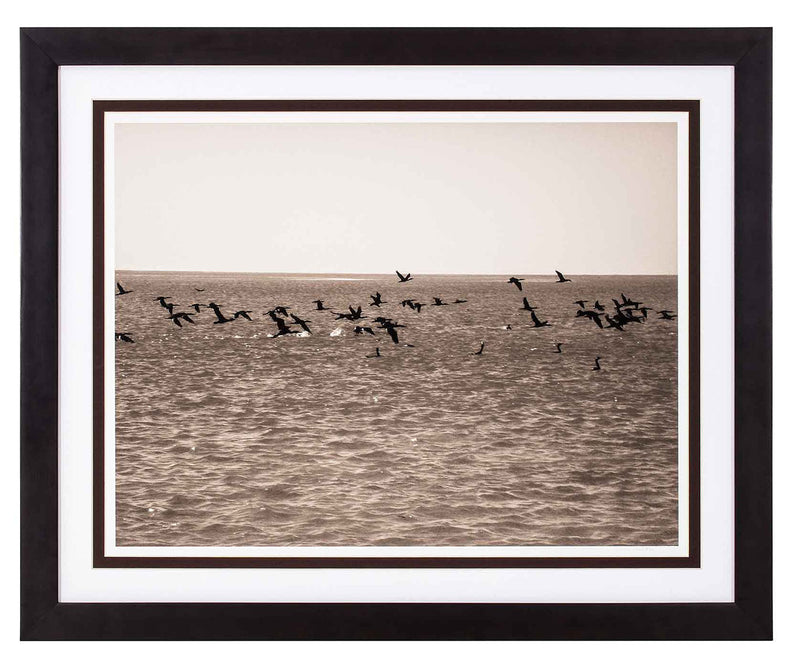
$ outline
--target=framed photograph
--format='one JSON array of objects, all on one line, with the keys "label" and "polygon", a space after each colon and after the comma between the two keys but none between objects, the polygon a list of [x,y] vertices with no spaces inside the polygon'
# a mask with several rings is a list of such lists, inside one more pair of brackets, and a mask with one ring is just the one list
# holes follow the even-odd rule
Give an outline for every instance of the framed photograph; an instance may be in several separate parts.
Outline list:
[{"label": "framed photograph", "polygon": [[641,638],[771,638],[770,276],[771,36],[770,29],[146,29],[25,29],[21,30],[23,199],[22,630],[23,639]]}]

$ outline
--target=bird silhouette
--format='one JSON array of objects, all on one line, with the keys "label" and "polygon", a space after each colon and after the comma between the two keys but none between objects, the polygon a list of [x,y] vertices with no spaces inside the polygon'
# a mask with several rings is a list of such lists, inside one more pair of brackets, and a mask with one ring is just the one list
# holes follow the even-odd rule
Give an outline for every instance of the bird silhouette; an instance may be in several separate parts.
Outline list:
[{"label": "bird silhouette", "polygon": [[385,320],[381,325],[387,332],[395,344],[399,344],[399,338],[395,328],[401,328],[406,326],[396,323],[395,323],[390,320]]},{"label": "bird silhouette", "polygon": [[221,311],[220,307],[214,302],[209,302],[208,307],[213,310],[217,318],[213,324],[221,324],[231,322],[235,319],[233,318],[227,318]]},{"label": "bird silhouette", "polygon": [[194,289],[198,292],[204,292],[205,290],[205,288],[199,288],[195,287]]},{"label": "bird silhouette", "polygon": [[308,321],[302,319],[294,314],[291,314],[290,318],[291,317],[297,325],[298,325],[307,333],[311,334],[311,330],[308,326]]},{"label": "bird silhouette", "polygon": [[453,303],[456,304],[460,304],[467,303],[467,300],[457,298]]},{"label": "bird silhouette", "polygon": [[409,282],[407,281],[413,280],[413,278],[410,273],[404,276],[398,271],[396,269],[396,273],[399,279],[399,282],[402,283]]},{"label": "bird silhouette", "polygon": [[320,311],[329,310],[331,310],[329,308],[325,307],[324,306],[324,300],[314,300],[312,303],[316,304],[316,310]]},{"label": "bird silhouette", "polygon": [[605,318],[609,325],[605,328],[614,328],[619,331],[624,332],[624,328],[623,327],[624,323],[620,323],[616,318],[612,318],[607,314],[605,314]]},{"label": "bird silhouette", "polygon": [[375,336],[374,331],[371,327],[367,326],[356,326],[354,329],[355,334],[359,335],[364,334],[369,334]]},{"label": "bird silhouette", "polygon": [[115,332],[115,340],[123,341],[129,343],[135,343],[130,333],[126,332],[120,333]]},{"label": "bird silhouette", "polygon": [[411,303],[411,308],[413,308],[414,309],[416,313],[420,313],[422,308],[427,304],[416,302],[412,304]]},{"label": "bird silhouette", "polygon": [[599,361],[602,357],[598,356],[595,358],[594,367],[591,369],[594,371],[600,371],[601,367]]},{"label": "bird silhouette", "polygon": [[375,293],[377,294],[373,295],[369,295],[372,300],[372,301],[369,306],[375,306],[380,307],[382,303],[386,303],[386,302],[382,300],[380,291]]},{"label": "bird silhouette", "polygon": [[190,305],[193,309],[194,308],[196,313],[199,313],[200,309],[200,308],[206,306],[203,304],[198,303],[194,303]]},{"label": "bird silhouette", "polygon": [[576,313],[576,317],[586,317],[594,321],[597,326],[602,329],[603,327],[602,321],[600,315],[597,311],[589,310],[581,310],[579,309]]},{"label": "bird silhouette", "polygon": [[587,300],[576,300],[574,303],[580,306],[581,309],[584,309],[587,302]]},{"label": "bird silhouette", "polygon": [[272,338],[276,337],[289,334],[296,334],[297,332],[289,328],[286,323],[284,319],[280,317],[273,311],[269,311],[264,315],[268,315],[277,326],[278,330],[276,333],[271,335]]},{"label": "bird silhouette", "polygon": [[523,305],[519,310],[531,311],[536,310],[535,307],[531,307],[528,301],[527,297],[523,297]]},{"label": "bird silhouette", "polygon": [[473,353],[474,355],[478,356],[482,355],[483,352],[485,347],[485,341],[481,341],[480,347],[479,350]]},{"label": "bird silhouette", "polygon": [[556,349],[552,352],[560,354],[563,353],[561,348],[563,344],[560,342],[555,343],[555,345]]},{"label": "bird silhouette", "polygon": [[190,313],[178,312],[179,313],[170,314],[169,317],[177,327],[182,327],[181,320],[188,322],[192,324],[195,324],[190,316],[195,315]]},{"label": "bird silhouette", "polygon": [[547,326],[551,326],[548,321],[540,321],[537,317],[535,311],[530,311],[531,318],[534,325],[534,328],[538,328]]},{"label": "bird silhouette", "polygon": [[433,305],[436,306],[444,306],[449,305],[445,302],[443,302],[441,298],[437,297],[433,297],[434,302]]},{"label": "bird silhouette", "polygon": [[605,311],[605,307],[601,304],[600,305],[599,300],[596,300],[594,306],[594,308],[598,311]]},{"label": "bird silhouette", "polygon": [[154,299],[154,301],[158,301],[163,308],[168,308],[166,301],[167,299],[171,299],[171,297],[167,296],[159,296]]},{"label": "bird silhouette", "polygon": [[555,270],[556,275],[557,273],[558,279],[558,283],[572,282],[571,281],[571,279],[569,279],[565,278],[563,274],[559,271]]},{"label": "bird silhouette", "polygon": [[134,291],[131,290],[127,290],[121,285],[122,284],[118,282],[116,283],[117,289],[116,296],[120,296]]},{"label": "bird silhouette", "polygon": [[506,283],[513,284],[517,287],[519,291],[522,291],[522,286],[521,281],[525,280],[524,278],[522,279],[513,276],[512,275]]},{"label": "bird silhouette", "polygon": [[252,318],[248,314],[253,312],[249,310],[239,310],[234,313],[234,319],[236,319],[240,317],[242,317],[249,321],[252,321]]},{"label": "bird silhouette", "polygon": [[675,312],[668,310],[661,310],[657,312],[661,319],[668,320],[673,320],[678,316],[672,313]]}]

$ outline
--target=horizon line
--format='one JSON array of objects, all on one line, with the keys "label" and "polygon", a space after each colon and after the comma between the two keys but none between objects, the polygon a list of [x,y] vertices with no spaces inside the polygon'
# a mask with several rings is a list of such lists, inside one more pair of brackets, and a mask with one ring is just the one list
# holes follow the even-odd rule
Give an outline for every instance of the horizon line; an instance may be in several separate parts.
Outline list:
[{"label": "horizon line", "polygon": [[[209,269],[149,269],[115,268],[114,272],[156,272],[179,273],[234,274],[294,275],[330,275],[375,276],[395,276],[395,272],[340,272],[326,271],[322,272],[302,271],[293,272],[279,271],[274,272],[268,271]],[[411,272],[412,275],[425,276],[501,276],[518,274],[535,277],[548,277],[555,274],[555,269],[551,272],[539,273],[515,272],[493,272],[489,273],[455,272]],[[678,276],[677,272],[620,273],[604,272],[567,272],[566,275],[583,276]]]}]

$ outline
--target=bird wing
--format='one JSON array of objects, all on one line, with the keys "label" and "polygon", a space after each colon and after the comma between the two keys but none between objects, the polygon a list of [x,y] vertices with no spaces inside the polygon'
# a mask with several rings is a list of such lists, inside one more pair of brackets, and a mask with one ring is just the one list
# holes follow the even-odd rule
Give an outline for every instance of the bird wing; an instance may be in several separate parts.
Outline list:
[{"label": "bird wing", "polygon": [[387,331],[395,344],[399,342],[397,333],[394,328],[395,327],[387,327]]},{"label": "bird wing", "polygon": [[564,280],[564,276],[563,275],[559,270],[555,270],[556,273],[559,279],[563,281]]}]

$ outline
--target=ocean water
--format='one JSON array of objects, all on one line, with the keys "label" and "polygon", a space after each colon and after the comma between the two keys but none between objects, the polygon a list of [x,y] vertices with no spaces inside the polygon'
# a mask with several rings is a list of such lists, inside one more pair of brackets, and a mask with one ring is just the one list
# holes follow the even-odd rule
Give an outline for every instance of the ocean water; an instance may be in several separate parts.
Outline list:
[{"label": "ocean water", "polygon": [[[623,293],[656,309],[677,309],[675,276],[572,276],[574,282],[557,284],[552,276],[525,276],[522,294],[502,276],[416,276],[408,283],[398,283],[395,275],[345,276],[133,272],[121,271],[116,277],[131,293],[115,298],[116,332],[129,332],[135,343],[116,342],[116,538],[120,546],[669,545],[677,544],[677,321],[660,320],[652,310],[645,324],[628,324],[623,332],[599,328],[587,318],[576,318],[576,299],[599,300],[614,314],[611,298]],[[177,311],[193,311],[189,304],[215,301],[228,316],[238,309],[250,310],[253,319],[215,325],[213,311],[202,307],[193,324],[176,327],[154,297],[171,296]],[[380,314],[402,323],[397,346],[375,322],[336,320],[331,311],[314,311],[315,298],[338,312],[359,304],[370,319]],[[271,337],[277,326],[262,313],[279,304],[308,321],[312,335]],[[534,329],[528,312],[520,310],[523,295],[552,326]],[[449,306],[425,306],[419,314],[398,304],[407,297],[430,304],[438,296]],[[377,335],[355,335],[355,324],[370,324]],[[377,290],[387,302],[379,308],[367,306]],[[591,370],[598,355],[603,370]]]}]

